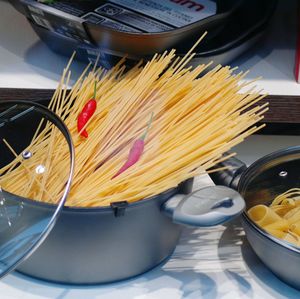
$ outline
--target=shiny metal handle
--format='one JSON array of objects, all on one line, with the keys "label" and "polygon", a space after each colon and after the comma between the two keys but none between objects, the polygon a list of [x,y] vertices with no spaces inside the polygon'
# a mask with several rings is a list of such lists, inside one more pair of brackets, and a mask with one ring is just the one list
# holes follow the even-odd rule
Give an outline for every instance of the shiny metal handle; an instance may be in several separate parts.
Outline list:
[{"label": "shiny metal handle", "polygon": [[178,195],[166,202],[163,206],[163,210],[168,216],[172,217],[174,223],[182,224],[200,227],[212,226],[224,223],[232,219],[241,214],[245,207],[245,203],[244,200],[238,192],[225,186],[211,186],[198,190],[187,196]]}]

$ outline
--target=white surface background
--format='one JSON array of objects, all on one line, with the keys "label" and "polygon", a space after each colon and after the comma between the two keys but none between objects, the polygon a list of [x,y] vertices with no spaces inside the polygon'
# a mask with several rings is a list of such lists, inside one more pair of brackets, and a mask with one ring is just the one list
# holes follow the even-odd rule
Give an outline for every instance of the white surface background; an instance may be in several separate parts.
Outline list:
[{"label": "white surface background", "polygon": [[[0,2],[0,87],[17,88],[30,88],[53,89],[57,88],[57,83],[68,60],[68,58],[58,55],[49,50],[39,39],[25,18],[20,14],[7,2]],[[81,72],[83,66],[78,63],[73,63],[72,70],[75,77]]]},{"label": "white surface background", "polygon": [[[249,247],[238,221],[230,225],[206,229],[198,229],[186,228],[178,245],[175,252],[167,263],[137,278],[118,283],[99,286],[85,287],[74,287],[51,284],[28,278],[19,274],[11,274],[0,281],[0,299],[7,299],[15,298],[28,299],[54,298],[59,299],[115,299],[147,299],[160,298],[171,299],[184,298],[195,299],[203,298],[207,299],[224,298],[232,299],[237,298],[300,298],[300,292],[284,284],[265,268]],[[42,44],[23,17],[18,14],[6,3],[0,1],[0,87],[37,88],[55,88],[67,59],[59,56],[48,50],[46,46]],[[283,94],[300,95],[300,85],[295,83],[293,75],[295,36],[291,34],[294,29],[296,11],[294,7],[289,10],[282,5],[285,1],[281,1],[280,12],[276,15],[282,22],[275,26],[262,45],[258,45],[254,56],[246,55],[235,63],[240,64],[242,69],[253,69],[249,78],[262,74],[265,78],[259,84],[272,94]],[[237,148],[238,156],[248,164],[260,157],[275,150],[291,145],[297,145],[300,137],[286,136],[253,136]],[[197,184],[202,186],[211,183],[208,178],[201,178]],[[75,63],[73,70],[75,76],[83,67]],[[297,1],[293,0],[288,2],[293,6]]]}]

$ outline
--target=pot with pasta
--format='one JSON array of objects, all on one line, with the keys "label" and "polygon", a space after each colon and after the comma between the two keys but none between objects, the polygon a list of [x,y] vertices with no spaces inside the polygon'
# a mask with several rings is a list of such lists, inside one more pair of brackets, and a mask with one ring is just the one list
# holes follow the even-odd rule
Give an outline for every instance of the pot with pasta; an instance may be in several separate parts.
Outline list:
[{"label": "pot with pasta", "polygon": [[[262,120],[268,104],[260,102],[265,96],[243,80],[245,74],[229,67],[202,65],[192,68],[188,65],[193,56],[193,48],[183,58],[176,56],[175,50],[156,55],[146,63],[140,62],[130,69],[126,69],[124,58],[111,71],[89,65],[68,91],[71,80],[70,63],[66,68],[55,92],[48,106],[65,124],[73,141],[75,157],[74,175],[69,194],[54,227],[46,238],[27,260],[18,266],[17,270],[31,276],[61,283],[84,284],[111,282],[135,276],[153,268],[168,258],[174,250],[180,236],[182,225],[209,226],[225,222],[240,214],[244,208],[244,199],[234,190],[221,186],[204,188],[191,193],[193,177],[217,170],[214,166],[232,155],[222,155],[264,125],[255,125]],[[30,103],[26,113],[17,114],[23,122],[18,124],[25,133],[11,134],[10,123],[15,121],[15,108],[23,104],[11,102],[0,102],[0,113],[5,119],[0,127],[0,144],[1,160],[0,175],[1,197],[14,199],[31,207],[35,218],[56,208],[65,186],[65,175],[70,163],[64,136],[50,123],[31,117],[36,108],[35,103]],[[0,237],[0,261],[4,263],[5,251]],[[8,232],[12,229],[6,219]],[[21,224],[26,227],[25,219]],[[15,249],[20,250],[15,242]]]},{"label": "pot with pasta", "polygon": [[238,190],[245,200],[246,204],[246,208],[242,215],[242,223],[248,240],[254,251],[266,266],[282,280],[296,288],[300,289],[300,216],[300,175],[299,171],[300,163],[300,146],[285,149],[268,155],[255,162],[247,168],[244,163],[234,158],[222,163],[219,167],[234,165],[234,170],[211,174],[212,179],[215,183],[233,187]]}]

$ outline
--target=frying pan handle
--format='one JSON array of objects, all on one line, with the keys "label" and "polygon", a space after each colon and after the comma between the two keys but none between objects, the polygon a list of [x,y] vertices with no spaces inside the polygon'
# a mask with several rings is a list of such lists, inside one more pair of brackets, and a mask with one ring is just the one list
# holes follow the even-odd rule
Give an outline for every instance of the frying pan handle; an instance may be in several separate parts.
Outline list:
[{"label": "frying pan handle", "polygon": [[238,183],[241,175],[247,168],[246,164],[234,157],[231,157],[231,158],[216,165],[216,168],[227,167],[228,167],[228,169],[209,174],[211,175],[210,176],[213,181],[216,185],[220,185],[227,186],[234,189],[237,189]]},{"label": "frying pan handle", "polygon": [[188,196],[180,195],[175,196],[166,202],[163,206],[163,210],[173,221],[175,223],[200,227],[205,227],[212,226],[224,223],[236,217],[244,210],[245,206],[244,200],[238,192],[225,186],[210,186],[196,191],[189,195]]}]

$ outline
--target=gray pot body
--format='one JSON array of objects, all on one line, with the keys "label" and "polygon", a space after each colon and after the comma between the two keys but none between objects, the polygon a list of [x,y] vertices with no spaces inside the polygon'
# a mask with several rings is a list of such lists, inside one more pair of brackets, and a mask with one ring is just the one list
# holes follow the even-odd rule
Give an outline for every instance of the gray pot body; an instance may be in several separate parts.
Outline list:
[{"label": "gray pot body", "polygon": [[177,192],[177,188],[150,199],[133,204],[127,207],[123,216],[116,216],[113,208],[91,209],[80,209],[64,208],[55,226],[41,246],[24,262],[16,269],[20,272],[38,278],[55,282],[73,284],[95,284],[112,282],[133,277],[151,269],[159,264],[172,254],[180,236],[181,230],[180,225],[174,224],[171,218],[161,212],[161,205]]},{"label": "gray pot body", "polygon": [[243,227],[245,231],[247,239],[251,246],[254,251],[264,264],[280,279],[290,285],[300,290],[300,256],[299,252],[295,252],[284,246],[280,245],[276,242],[274,242],[271,238],[264,235],[258,230],[256,228],[247,218],[243,214],[242,221]]}]

